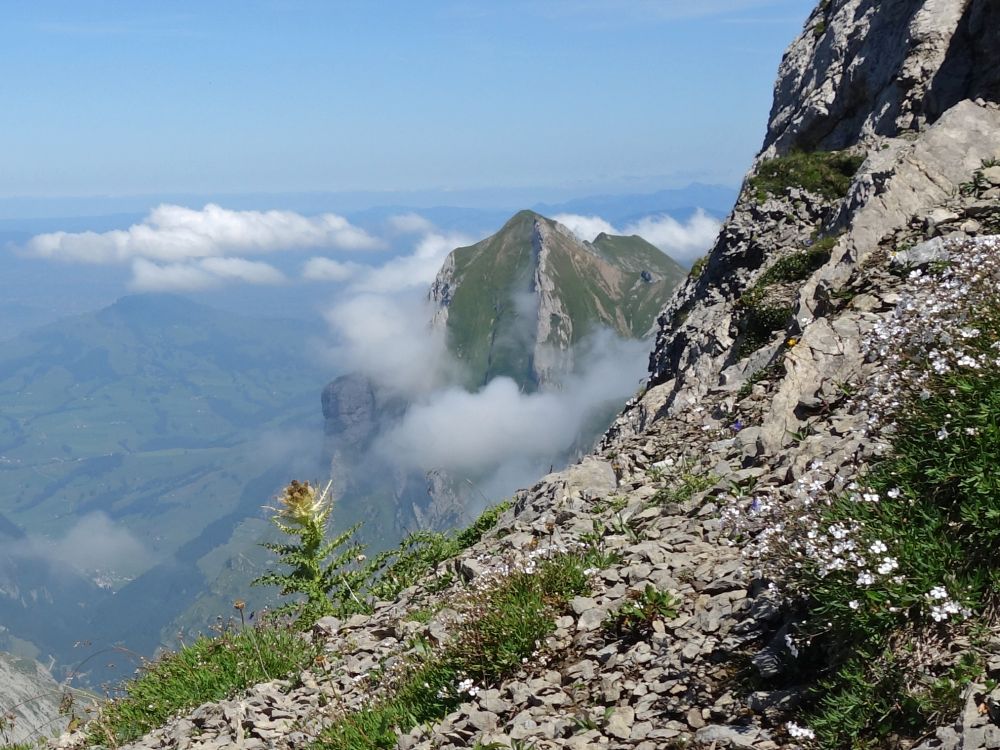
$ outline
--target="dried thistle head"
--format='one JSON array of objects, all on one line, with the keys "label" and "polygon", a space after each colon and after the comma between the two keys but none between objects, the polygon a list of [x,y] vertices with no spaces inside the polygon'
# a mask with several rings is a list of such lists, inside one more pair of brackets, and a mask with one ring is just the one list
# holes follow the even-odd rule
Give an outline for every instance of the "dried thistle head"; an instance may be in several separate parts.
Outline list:
[{"label": "dried thistle head", "polygon": [[323,513],[326,492],[317,493],[316,489],[307,482],[292,480],[278,498],[280,505],[276,510],[280,516],[300,524],[304,524],[320,517]]}]

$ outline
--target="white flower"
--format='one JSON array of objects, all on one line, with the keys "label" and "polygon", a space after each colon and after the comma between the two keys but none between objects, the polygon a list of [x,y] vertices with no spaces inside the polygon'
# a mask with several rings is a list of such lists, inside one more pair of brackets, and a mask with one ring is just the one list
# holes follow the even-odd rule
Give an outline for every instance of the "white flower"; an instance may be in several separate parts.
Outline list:
[{"label": "white flower", "polygon": [[864,586],[869,586],[873,584],[875,580],[874,576],[870,572],[866,571],[862,571],[858,576],[856,581],[857,585]]},{"label": "white flower", "polygon": [[894,487],[887,491],[887,496],[891,499],[896,499],[900,497],[902,493],[898,487]]},{"label": "white flower", "polygon": [[884,557],[882,563],[877,570],[880,575],[887,575],[898,568],[898,563],[895,558],[889,557]]},{"label": "white flower", "polygon": [[957,361],[958,366],[967,367],[973,369],[979,369],[980,365],[978,361],[974,358],[966,354],[961,356]]},{"label": "white flower", "polygon": [[869,550],[872,554],[880,554],[886,552],[888,548],[881,540],[877,540],[870,545]]},{"label": "white flower", "polygon": [[786,722],[786,731],[788,732],[789,736],[795,739],[815,739],[815,732],[807,727],[801,727],[793,722]]},{"label": "white flower", "polygon": [[852,610],[858,610],[860,606],[860,603],[856,600],[851,600],[848,604],[849,608]]},{"label": "white flower", "polygon": [[944,600],[949,598],[949,595],[945,587],[940,586],[936,586],[931,589],[927,596],[933,600]]}]

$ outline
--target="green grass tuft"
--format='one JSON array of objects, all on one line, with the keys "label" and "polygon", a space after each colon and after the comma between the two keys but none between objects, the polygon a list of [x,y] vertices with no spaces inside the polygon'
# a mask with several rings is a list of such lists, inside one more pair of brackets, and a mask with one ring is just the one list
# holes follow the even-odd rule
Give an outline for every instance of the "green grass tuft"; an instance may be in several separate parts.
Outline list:
[{"label": "green grass tuft", "polygon": [[831,256],[831,251],[838,239],[836,236],[829,236],[816,241],[805,250],[784,256],[774,263],[760,278],[757,284],[762,285],[803,281],[828,262]]},{"label": "green grass tuft", "polygon": [[658,590],[648,583],[644,590],[610,614],[604,624],[605,629],[620,637],[624,635],[633,638],[637,638],[647,635],[651,631],[653,623],[658,620],[669,619],[677,616],[677,600],[668,592]]},{"label": "green grass tuft", "polygon": [[847,194],[853,177],[864,161],[864,155],[844,152],[795,152],[763,162],[756,173],[749,181],[749,186],[760,203],[770,196],[780,196],[789,188],[799,188],[831,200],[842,200]]},{"label": "green grass tuft", "polygon": [[429,531],[418,531],[408,536],[396,549],[385,555],[381,563],[383,567],[368,589],[373,596],[385,600],[391,600],[406,588],[426,579],[427,575],[440,563],[451,558],[480,541],[485,534],[496,526],[500,516],[510,507],[510,502],[506,501],[486,509],[470,527],[456,533],[445,533]]},{"label": "green grass tuft", "polygon": [[123,694],[103,705],[97,718],[89,724],[89,742],[113,747],[137,739],[149,731],[164,724],[171,716],[210,701],[222,700],[260,682],[293,676],[311,664],[318,653],[317,647],[305,641],[297,631],[272,623],[263,623],[259,626],[228,630],[214,638],[204,637],[145,666],[140,675],[123,686]]}]

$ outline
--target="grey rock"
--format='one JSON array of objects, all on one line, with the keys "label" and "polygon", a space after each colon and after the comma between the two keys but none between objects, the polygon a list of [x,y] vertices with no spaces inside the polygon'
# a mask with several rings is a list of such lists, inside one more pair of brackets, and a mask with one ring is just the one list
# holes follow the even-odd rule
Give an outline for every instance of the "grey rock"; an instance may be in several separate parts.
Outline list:
[{"label": "grey rock", "polygon": [[474,727],[481,732],[491,731],[497,728],[498,722],[498,715],[489,711],[478,711],[474,710],[469,712],[469,723]]},{"label": "grey rock", "polygon": [[995,186],[1000,186],[1000,166],[992,166],[982,170],[982,176],[986,181]]},{"label": "grey rock", "polygon": [[732,747],[743,748],[754,748],[756,740],[760,737],[760,731],[748,726],[738,726],[740,727],[713,724],[697,730],[694,736],[696,742],[702,743],[707,746],[713,743],[730,743]]},{"label": "grey rock", "polygon": [[632,729],[635,719],[635,711],[630,707],[617,707],[611,711],[607,719],[606,728],[607,733],[620,739],[628,739],[631,737]]},{"label": "grey rock", "polygon": [[934,262],[947,261],[950,257],[942,238],[937,237],[909,248],[898,252],[892,258],[892,265],[899,267],[922,267]]},{"label": "grey rock", "polygon": [[693,729],[700,729],[706,726],[706,723],[699,708],[692,708],[687,711],[686,718],[687,724]]}]

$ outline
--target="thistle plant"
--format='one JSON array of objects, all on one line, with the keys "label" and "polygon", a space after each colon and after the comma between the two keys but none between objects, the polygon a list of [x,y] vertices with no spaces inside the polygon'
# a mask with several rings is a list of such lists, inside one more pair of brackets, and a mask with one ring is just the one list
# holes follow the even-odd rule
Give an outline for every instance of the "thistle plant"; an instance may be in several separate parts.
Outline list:
[{"label": "thistle plant", "polygon": [[279,613],[299,612],[300,621],[310,622],[325,615],[353,613],[370,609],[358,594],[369,572],[356,564],[364,560],[363,546],[352,541],[357,525],[327,540],[332,507],[329,497],[330,483],[320,493],[307,482],[293,480],[277,498],[278,506],[268,508],[273,511],[272,522],[281,532],[298,540],[290,543],[263,543],[264,547],[275,553],[281,564],[290,568],[287,572],[272,571],[254,580],[252,584],[278,586],[283,596],[297,595],[306,597],[278,608]]}]

